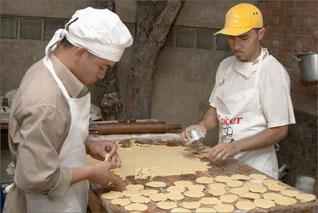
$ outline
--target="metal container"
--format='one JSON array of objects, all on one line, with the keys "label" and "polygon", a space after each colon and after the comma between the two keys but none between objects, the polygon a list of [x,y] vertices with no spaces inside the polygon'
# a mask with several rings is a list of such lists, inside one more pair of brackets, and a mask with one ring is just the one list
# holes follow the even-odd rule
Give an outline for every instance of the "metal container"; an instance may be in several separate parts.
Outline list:
[{"label": "metal container", "polygon": [[309,53],[305,53],[296,55],[292,55],[293,58],[298,61],[301,73],[301,76],[304,81],[318,81],[318,53],[315,53],[311,52]]},{"label": "metal container", "polygon": [[205,136],[200,129],[195,128],[191,130],[187,136],[189,146],[191,144],[193,144],[199,141],[204,139],[205,137]]}]

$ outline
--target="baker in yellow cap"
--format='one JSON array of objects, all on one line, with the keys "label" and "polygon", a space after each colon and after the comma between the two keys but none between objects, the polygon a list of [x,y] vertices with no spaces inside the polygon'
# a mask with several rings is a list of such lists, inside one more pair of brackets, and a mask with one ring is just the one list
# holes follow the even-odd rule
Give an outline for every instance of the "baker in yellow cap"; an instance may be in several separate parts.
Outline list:
[{"label": "baker in yellow cap", "polygon": [[186,136],[194,128],[201,130],[204,135],[211,129],[219,128],[219,137],[218,144],[210,149],[208,153],[208,157],[211,161],[219,163],[229,158],[233,157],[245,163],[274,178],[278,178],[278,167],[276,153],[277,143],[287,136],[288,129],[288,125],[295,123],[295,118],[290,95],[290,79],[285,69],[280,62],[271,55],[267,49],[261,46],[261,41],[264,37],[266,30],[263,25],[263,19],[261,11],[254,4],[245,3],[241,3],[229,9],[226,15],[224,28],[214,34],[226,36],[233,55],[224,59],[220,64],[217,71],[214,87],[209,99],[210,107],[199,122],[188,127],[182,132],[182,136],[183,140],[188,141]]}]

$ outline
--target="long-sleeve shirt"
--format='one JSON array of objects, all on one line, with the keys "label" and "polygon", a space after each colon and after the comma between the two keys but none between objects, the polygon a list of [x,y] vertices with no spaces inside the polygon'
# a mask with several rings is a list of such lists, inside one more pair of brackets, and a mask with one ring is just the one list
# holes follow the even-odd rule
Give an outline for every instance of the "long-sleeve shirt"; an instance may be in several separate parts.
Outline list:
[{"label": "long-sleeve shirt", "polygon": [[[72,174],[70,169],[60,166],[59,161],[59,153],[70,128],[71,116],[68,102],[42,60],[40,60],[28,69],[22,81],[13,102],[9,123],[9,147],[16,164],[14,179],[15,186],[7,196],[6,207],[6,212],[26,212],[25,193],[45,194],[49,197],[60,197],[64,195],[71,183]],[[52,54],[50,57],[57,75],[61,80],[65,86],[71,97],[76,98],[87,94],[87,89],[73,74],[70,70],[66,67]]]}]

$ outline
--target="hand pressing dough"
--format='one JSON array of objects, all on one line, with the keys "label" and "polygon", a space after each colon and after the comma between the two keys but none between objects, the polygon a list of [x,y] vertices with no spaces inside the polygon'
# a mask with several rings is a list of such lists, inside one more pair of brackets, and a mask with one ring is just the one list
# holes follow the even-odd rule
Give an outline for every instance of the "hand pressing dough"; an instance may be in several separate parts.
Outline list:
[{"label": "hand pressing dough", "polygon": [[115,205],[124,206],[125,206],[131,203],[132,202],[128,199],[126,198],[119,198],[111,200],[111,203]]},{"label": "hand pressing dough", "polygon": [[125,210],[130,211],[146,211],[148,207],[146,206],[148,205],[137,203],[133,203],[131,204],[130,204],[126,206],[125,205]]},{"label": "hand pressing dough", "polygon": [[248,211],[253,209],[256,208],[255,204],[252,202],[247,200],[244,200],[240,201],[236,202],[236,204],[235,205],[237,209],[245,211]]},{"label": "hand pressing dough", "polygon": [[161,201],[162,202],[158,202],[156,205],[158,208],[165,209],[165,210],[172,209],[177,207],[177,204],[175,202],[169,201]]}]

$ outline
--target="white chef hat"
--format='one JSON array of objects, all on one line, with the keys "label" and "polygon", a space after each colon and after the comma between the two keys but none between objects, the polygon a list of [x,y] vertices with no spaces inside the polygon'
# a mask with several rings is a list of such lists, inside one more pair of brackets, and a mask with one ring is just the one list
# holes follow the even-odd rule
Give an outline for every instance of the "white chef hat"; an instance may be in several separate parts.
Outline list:
[{"label": "white chef hat", "polygon": [[58,29],[46,47],[45,52],[47,56],[50,51],[53,51],[62,39],[65,38],[74,46],[86,48],[91,53],[101,58],[117,62],[120,60],[125,48],[131,46],[133,42],[133,39],[129,31],[120,19],[118,15],[107,9],[96,9],[89,7],[88,8],[77,10],[67,24],[66,24],[64,29]]}]

